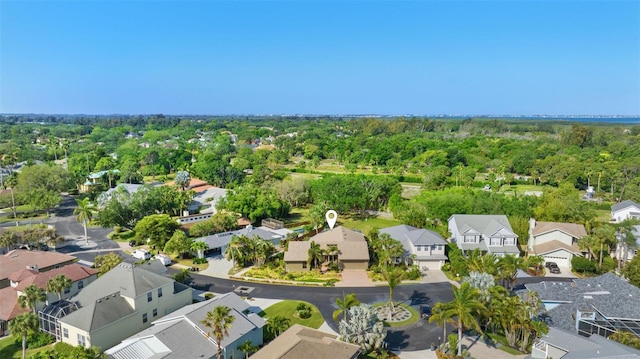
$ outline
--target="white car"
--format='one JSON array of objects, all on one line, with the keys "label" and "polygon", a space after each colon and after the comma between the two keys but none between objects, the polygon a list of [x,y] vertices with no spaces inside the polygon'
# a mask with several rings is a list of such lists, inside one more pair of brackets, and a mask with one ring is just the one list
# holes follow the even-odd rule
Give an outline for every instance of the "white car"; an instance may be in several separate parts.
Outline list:
[{"label": "white car", "polygon": [[159,260],[162,264],[166,266],[171,265],[171,260],[169,256],[170,255],[163,254],[159,254],[155,256],[155,259]]},{"label": "white car", "polygon": [[151,259],[152,255],[151,254],[148,250],[144,249],[140,248],[142,249],[135,249],[137,250],[133,251],[132,256],[137,259],[143,260],[147,260]]}]

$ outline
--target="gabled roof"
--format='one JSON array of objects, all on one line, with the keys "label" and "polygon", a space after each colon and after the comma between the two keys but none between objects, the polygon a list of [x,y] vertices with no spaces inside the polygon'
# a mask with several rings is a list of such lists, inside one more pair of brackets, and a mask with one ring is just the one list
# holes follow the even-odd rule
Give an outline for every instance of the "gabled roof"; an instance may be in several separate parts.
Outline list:
[{"label": "gabled roof", "polygon": [[605,338],[598,335],[593,335],[589,337],[585,337],[568,331],[553,327],[549,327],[549,332],[540,339],[540,341],[567,352],[561,359],[605,359],[640,358],[640,351]]},{"label": "gabled roof", "polygon": [[403,224],[396,226],[384,228],[379,231],[380,234],[389,234],[392,238],[401,242],[405,239],[416,245],[425,245],[446,244],[447,242],[437,233],[433,231],[425,229],[421,229]]},{"label": "gabled roof", "polygon": [[512,228],[506,216],[504,215],[477,215],[455,214],[450,219],[454,219],[459,233],[463,233],[472,230],[476,231],[487,237],[494,235],[502,230],[506,230],[508,234],[517,237]]},{"label": "gabled roof", "polygon": [[617,212],[625,209],[629,207],[634,207],[638,209],[640,212],[640,205],[637,203],[631,200],[626,200],[612,205],[611,208],[611,212]]},{"label": "gabled roof", "polygon": [[328,230],[315,235],[310,238],[309,241],[313,241],[322,246],[326,246],[332,244],[336,245],[342,242],[347,241],[364,241],[366,244],[366,239],[362,233],[346,228],[342,226],[338,226],[331,230]]},{"label": "gabled roof", "polygon": [[16,290],[12,287],[8,287],[0,289],[0,320],[9,320],[14,318],[18,315],[24,313],[29,312],[29,308],[23,308],[19,305],[18,300],[18,295]]},{"label": "gabled roof", "polygon": [[42,270],[57,265],[61,265],[75,261],[76,257],[52,251],[39,251],[17,250],[12,250],[0,257],[0,279],[8,278],[13,273],[20,270],[25,269],[29,266],[37,265]]},{"label": "gabled roof", "polygon": [[626,318],[640,320],[640,288],[634,286],[612,273],[607,273],[596,277],[575,279],[571,282],[545,282],[525,284],[526,290],[538,292],[540,299],[544,302],[556,302],[563,303],[547,311],[553,326],[570,331],[575,330],[575,319],[571,316],[575,316],[577,309],[593,308],[606,318]]},{"label": "gabled roof", "polygon": [[205,242],[211,248],[219,248],[228,245],[234,236],[246,236],[249,238],[253,238],[257,237],[263,239],[271,241],[284,238],[284,236],[265,227],[254,227],[250,225],[242,229],[215,234],[194,239],[197,241]]},{"label": "gabled roof", "polygon": [[[79,309],[59,319],[60,322],[65,323],[76,328],[89,332],[99,329],[134,313],[135,309],[117,292],[100,298],[95,301],[83,306]],[[86,287],[83,292],[90,288]]]},{"label": "gabled roof", "polygon": [[581,238],[587,235],[584,225],[580,224],[569,223],[553,222],[536,222],[535,226],[532,233],[536,236],[558,230],[569,235],[574,238]]},{"label": "gabled roof", "polygon": [[127,263],[121,263],[103,275],[90,284],[70,300],[79,302],[83,308],[99,299],[110,295],[114,293],[120,293],[123,297],[133,298],[173,282],[175,282],[171,279],[134,265]]},{"label": "gabled roof", "polygon": [[[257,330],[261,330],[266,323],[264,319],[253,313],[247,315],[243,313],[251,307],[235,293],[230,292],[211,299],[183,307],[153,322],[151,327],[144,330],[125,340],[120,344],[108,350],[108,353],[116,358],[127,358],[123,353],[131,352],[140,350],[139,341],[148,342],[148,338],[156,338],[165,347],[169,349],[171,353],[167,358],[201,357],[193,354],[198,350],[204,353],[215,353],[217,345],[213,336],[207,338],[206,335],[211,329],[204,326],[200,321],[206,318],[207,312],[211,311],[217,306],[226,306],[232,309],[230,314],[235,318],[233,323],[228,330],[228,335],[222,340],[221,345],[225,347],[243,338],[245,334]],[[136,357],[136,359],[155,358],[152,356],[143,356]],[[119,357],[112,353],[121,353]],[[212,354],[206,354],[206,358]],[[156,349],[155,354],[159,353]]]},{"label": "gabled roof", "polygon": [[578,246],[569,246],[562,242],[557,240],[553,240],[534,246],[533,248],[536,255],[543,255],[554,251],[561,250],[565,250],[573,254],[581,255],[581,253]]},{"label": "gabled roof", "polygon": [[31,285],[35,285],[45,290],[47,289],[47,282],[58,275],[63,275],[70,279],[72,282],[76,282],[92,276],[97,275],[98,271],[92,268],[86,267],[76,264],[71,264],[44,272],[34,273],[26,278],[20,279],[16,290],[22,291],[25,288]]},{"label": "gabled roof", "polygon": [[267,345],[251,356],[254,359],[298,359],[302,358],[307,359],[349,359],[356,358],[360,350],[359,346],[337,340],[335,335],[326,333],[297,324],[295,324]]},{"label": "gabled roof", "polygon": [[308,252],[310,248],[310,242],[306,241],[290,241],[288,244],[288,249],[284,253],[284,261],[287,262],[302,262],[300,261],[306,262],[309,257]]},{"label": "gabled roof", "polygon": [[369,260],[369,253],[367,243],[364,234],[339,226],[331,230],[322,232],[312,237],[307,241],[289,241],[288,248],[284,255],[284,261],[294,262],[307,261],[309,256],[308,252],[311,242],[315,242],[323,249],[327,249],[329,245],[337,245],[338,249],[338,260]]}]

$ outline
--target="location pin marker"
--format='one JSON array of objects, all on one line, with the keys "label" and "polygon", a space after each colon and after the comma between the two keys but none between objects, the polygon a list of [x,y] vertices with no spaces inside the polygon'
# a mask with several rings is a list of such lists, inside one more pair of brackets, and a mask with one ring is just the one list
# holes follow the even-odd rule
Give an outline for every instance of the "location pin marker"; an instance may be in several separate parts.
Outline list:
[{"label": "location pin marker", "polygon": [[328,224],[331,230],[333,229],[337,220],[337,212],[334,210],[329,210],[328,212],[327,210],[325,217]]}]

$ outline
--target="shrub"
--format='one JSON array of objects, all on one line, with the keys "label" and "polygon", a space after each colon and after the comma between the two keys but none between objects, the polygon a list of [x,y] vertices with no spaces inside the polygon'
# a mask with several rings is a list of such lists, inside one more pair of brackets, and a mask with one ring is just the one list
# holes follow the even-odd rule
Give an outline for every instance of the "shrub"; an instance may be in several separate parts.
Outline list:
[{"label": "shrub", "polygon": [[197,265],[198,264],[203,264],[207,263],[207,259],[205,258],[193,258],[193,264]]},{"label": "shrub", "polygon": [[214,297],[215,295],[213,293],[207,292],[203,294],[205,295],[204,296],[205,300],[208,300]]},{"label": "shrub", "polygon": [[334,287],[335,285],[338,281],[338,279],[333,278],[328,280],[323,284],[323,286],[328,287]]},{"label": "shrub", "polygon": [[421,273],[417,265],[412,265],[407,272],[407,279],[412,280],[416,280],[421,278]]},{"label": "shrub", "polygon": [[298,316],[302,319],[307,319],[311,317],[311,310],[309,309],[306,309],[302,310],[298,310]]},{"label": "shrub", "polygon": [[299,311],[304,310],[308,310],[311,308],[305,303],[301,302],[297,304],[296,310]]},{"label": "shrub", "polygon": [[[36,332],[34,333],[30,333],[27,337],[27,348],[30,349],[39,348],[46,345],[53,343],[55,340],[50,334],[42,332]],[[17,337],[14,344],[21,346],[22,344],[22,339]]]},{"label": "shrub", "polygon": [[71,357],[71,354],[74,348],[74,347],[66,343],[62,342],[58,342],[54,345],[54,349],[56,353],[58,353],[61,358],[66,358]]},{"label": "shrub", "polygon": [[605,256],[607,257],[603,257],[601,272],[604,273],[612,271],[616,268],[616,264],[615,260],[611,257],[609,256]]},{"label": "shrub", "polygon": [[590,260],[586,258],[578,256],[574,256],[571,262],[572,266],[572,267],[576,272],[585,273],[583,272],[595,273],[597,270],[596,264]]}]

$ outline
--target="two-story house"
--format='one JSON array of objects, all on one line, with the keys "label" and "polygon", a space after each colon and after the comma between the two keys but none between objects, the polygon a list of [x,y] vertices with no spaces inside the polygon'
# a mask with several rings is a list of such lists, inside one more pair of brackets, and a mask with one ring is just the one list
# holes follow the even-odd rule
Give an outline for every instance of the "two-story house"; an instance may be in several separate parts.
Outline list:
[{"label": "two-story house", "polygon": [[215,358],[218,347],[215,336],[210,334],[212,330],[201,323],[216,306],[223,306],[231,309],[229,314],[234,317],[234,321],[220,343],[223,359],[244,358],[245,354],[239,349],[243,342],[250,340],[252,345],[259,346],[263,343],[263,327],[266,323],[264,319],[254,313],[250,313],[250,306],[235,293],[230,292],[199,303],[192,304],[179,309],[153,322],[152,326],[124,340],[119,344],[106,351],[110,358],[119,359],[129,359],[134,352],[136,359],[148,359],[169,357],[180,358]]},{"label": "two-story house", "polygon": [[626,219],[640,219],[640,205],[632,200],[626,200],[619,203],[617,203],[611,206],[611,217],[612,221],[619,223],[624,221]]},{"label": "two-story house", "polygon": [[578,247],[578,241],[587,234],[585,227],[581,224],[552,222],[538,222],[530,218],[528,249],[529,254],[543,257],[546,262],[555,262],[560,266],[570,268],[572,259],[574,255],[583,256],[587,253]]},{"label": "two-story house", "polygon": [[380,234],[387,234],[392,238],[400,242],[403,247],[405,260],[410,260],[422,270],[435,269],[440,269],[447,259],[445,252],[447,241],[437,233],[433,231],[425,229],[419,229],[405,224],[396,226],[384,228],[379,231]]},{"label": "two-story house", "polygon": [[[74,346],[79,345],[84,347],[95,346],[102,348],[110,348],[125,338],[149,327],[152,321],[188,304],[192,303],[192,289],[154,272],[126,263],[121,263],[86,287],[78,294],[59,304],[64,310],[63,316],[58,318],[55,333],[57,339]],[[54,311],[49,308],[45,308],[50,313]]]},{"label": "two-story house", "polygon": [[450,239],[457,244],[460,249],[464,252],[472,251],[477,249],[484,253],[490,253],[498,256],[511,255],[520,256],[520,251],[517,241],[518,237],[513,230],[506,216],[504,215],[473,215],[457,214],[451,216],[448,221],[448,229],[451,235]]}]

